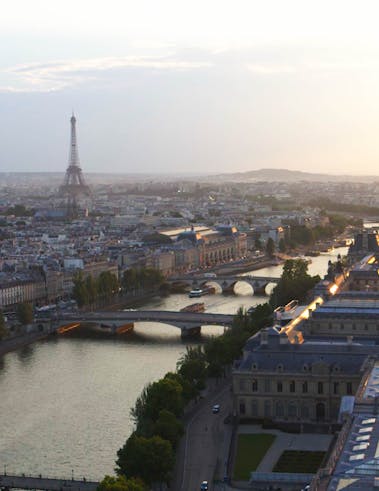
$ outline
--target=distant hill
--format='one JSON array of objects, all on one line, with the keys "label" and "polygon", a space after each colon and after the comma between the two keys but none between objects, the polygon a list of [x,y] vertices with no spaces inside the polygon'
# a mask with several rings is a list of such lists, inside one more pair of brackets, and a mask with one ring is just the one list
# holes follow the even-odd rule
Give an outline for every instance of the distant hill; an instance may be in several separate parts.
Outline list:
[{"label": "distant hill", "polygon": [[251,171],[234,173],[220,174],[216,176],[209,176],[209,179],[236,181],[250,182],[259,181],[294,182],[302,181],[325,182],[335,181],[336,182],[347,182],[351,181],[358,182],[368,182],[379,181],[379,176],[367,176],[339,175],[316,173],[311,173],[300,171],[296,171],[285,169],[263,169]]}]

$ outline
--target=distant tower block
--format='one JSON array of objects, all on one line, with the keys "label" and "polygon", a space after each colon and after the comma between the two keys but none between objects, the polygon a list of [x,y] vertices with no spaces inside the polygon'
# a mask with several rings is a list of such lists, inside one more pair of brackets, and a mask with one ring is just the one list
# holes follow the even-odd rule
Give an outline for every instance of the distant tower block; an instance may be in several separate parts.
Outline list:
[{"label": "distant tower block", "polygon": [[85,182],[80,165],[78,152],[76,132],[76,119],[73,113],[70,121],[71,123],[71,137],[70,148],[69,163],[67,168],[63,185],[60,188],[60,195],[67,197],[67,203],[69,216],[74,217],[77,215],[78,207],[78,196],[90,196],[91,194],[89,186]]}]

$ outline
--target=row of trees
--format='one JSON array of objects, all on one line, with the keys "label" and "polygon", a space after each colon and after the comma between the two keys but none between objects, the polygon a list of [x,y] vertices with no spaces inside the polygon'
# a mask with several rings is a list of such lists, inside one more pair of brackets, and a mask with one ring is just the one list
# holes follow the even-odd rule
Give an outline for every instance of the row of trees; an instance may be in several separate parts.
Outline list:
[{"label": "row of trees", "polygon": [[119,284],[116,275],[108,271],[102,272],[96,279],[89,274],[85,279],[82,272],[78,271],[74,276],[73,281],[74,285],[73,292],[73,297],[76,301],[79,307],[95,304],[99,302],[107,302],[115,295],[119,293]]},{"label": "row of trees", "polygon": [[96,279],[89,275],[84,277],[82,272],[78,270],[73,279],[74,286],[73,291],[73,297],[77,302],[79,307],[101,303],[109,302],[113,297],[121,292],[128,294],[134,294],[153,291],[165,285],[165,278],[159,270],[152,268],[132,268],[125,271],[119,283],[115,274],[108,271],[102,272]]},{"label": "row of trees", "polygon": [[[192,400],[196,400],[205,386],[207,377],[222,377],[225,373],[226,366],[230,365],[234,359],[238,358],[247,339],[261,328],[270,324],[272,317],[272,310],[268,304],[257,306],[254,313],[250,315],[240,309],[234,319],[231,329],[221,336],[210,340],[203,346],[188,347],[185,354],[178,361],[176,371],[168,373],[159,381],[146,385],[131,412],[135,425],[135,430],[117,454],[117,474],[124,483],[132,479],[140,479],[149,486],[156,482],[168,482],[175,462],[175,450],[183,433],[183,425],[181,420],[185,406]],[[106,477],[106,482],[119,483],[118,479]],[[113,485],[100,491],[117,491]]]},{"label": "row of trees", "polygon": [[[304,225],[299,225],[291,220],[286,223],[290,226],[290,228],[283,238],[280,239],[277,247],[279,252],[283,253],[287,250],[297,247],[298,245],[307,246],[311,246],[316,242],[320,240],[328,240],[332,239],[337,235],[343,233],[348,225],[361,226],[363,221],[359,219],[348,218],[337,214],[324,214],[329,220],[328,225],[318,225],[311,228]],[[269,257],[273,257],[276,247],[276,246],[272,238],[269,238],[264,246],[260,239],[256,239],[255,243],[255,247],[262,250],[264,248],[266,253]]]},{"label": "row of trees", "polygon": [[130,268],[124,272],[121,282],[122,289],[127,293],[136,293],[142,291],[149,291],[154,290],[160,287],[165,284],[165,278],[159,270],[152,268]]}]

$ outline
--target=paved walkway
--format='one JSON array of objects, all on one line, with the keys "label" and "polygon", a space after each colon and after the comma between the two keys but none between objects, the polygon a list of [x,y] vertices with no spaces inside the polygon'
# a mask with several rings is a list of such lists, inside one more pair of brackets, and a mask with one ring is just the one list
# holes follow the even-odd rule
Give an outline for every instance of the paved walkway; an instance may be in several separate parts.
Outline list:
[{"label": "paved walkway", "polygon": [[264,429],[259,425],[241,425],[238,430],[239,435],[240,434],[269,433],[275,435],[276,439],[262,460],[257,469],[257,472],[271,472],[281,455],[286,450],[320,451],[327,451],[332,440],[333,436],[325,434],[311,434],[303,433],[299,434],[287,433],[274,429]]}]

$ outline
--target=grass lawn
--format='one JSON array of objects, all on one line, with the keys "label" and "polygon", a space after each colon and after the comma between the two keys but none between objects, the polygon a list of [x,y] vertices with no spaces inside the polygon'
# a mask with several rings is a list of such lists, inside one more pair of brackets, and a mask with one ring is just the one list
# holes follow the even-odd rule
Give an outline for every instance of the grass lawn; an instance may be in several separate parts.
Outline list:
[{"label": "grass lawn", "polygon": [[234,470],[234,474],[233,478],[236,480],[248,480],[250,477],[250,472],[255,471],[264,456],[274,441],[277,436],[270,434],[238,434],[237,449]]},{"label": "grass lawn", "polygon": [[325,452],[321,451],[303,451],[287,450],[283,452],[275,466],[272,472],[307,473],[316,473],[320,466],[325,455]]}]

